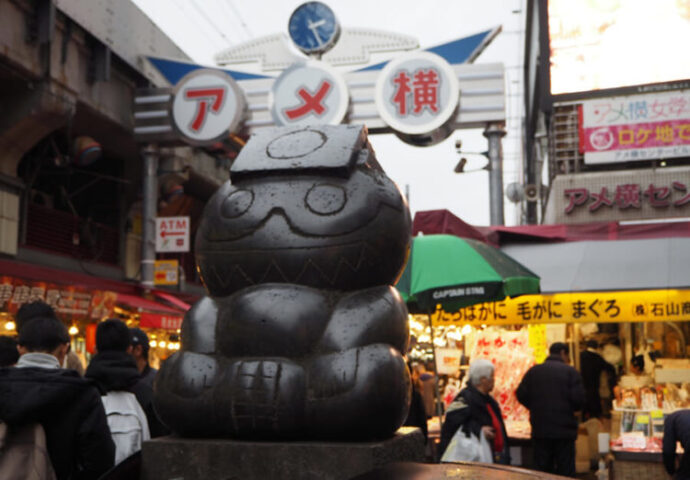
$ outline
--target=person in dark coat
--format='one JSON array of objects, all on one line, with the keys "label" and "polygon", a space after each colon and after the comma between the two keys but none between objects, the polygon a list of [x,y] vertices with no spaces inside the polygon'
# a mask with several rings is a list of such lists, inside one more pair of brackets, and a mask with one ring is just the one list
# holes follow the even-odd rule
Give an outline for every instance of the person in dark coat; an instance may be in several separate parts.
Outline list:
[{"label": "person in dark coat", "polygon": [[94,383],[82,378],[74,371],[60,368],[69,344],[69,336],[65,327],[59,320],[49,317],[35,317],[22,325],[18,341],[20,357],[16,367],[0,368],[0,419],[10,427],[37,423],[41,424],[45,432],[48,453],[58,480],[95,480],[113,466],[115,450],[101,400],[100,392]]},{"label": "person in dark coat", "polygon": [[469,373],[469,379],[466,387],[460,391],[448,408],[442,427],[439,451],[442,456],[457,430],[461,429],[468,436],[473,433],[479,439],[482,431],[490,444],[494,458],[494,463],[510,464],[510,458],[507,439],[507,435],[500,408],[496,401],[490,394],[494,386],[494,365],[487,359],[477,359],[470,364]]},{"label": "person in dark coat", "polygon": [[[131,339],[129,330],[124,323],[117,319],[109,319],[99,324],[100,336],[97,332],[97,339],[96,346],[97,354],[92,358],[84,376],[97,382],[101,388],[106,392],[122,390],[132,392],[146,414],[151,438],[167,434],[168,430],[160,421],[154,410],[153,401],[153,391],[151,386],[141,375],[131,354]],[[127,344],[123,349],[121,344],[124,340]]]},{"label": "person in dark coat", "polygon": [[0,367],[7,367],[15,365],[19,358],[19,354],[17,348],[17,342],[14,337],[6,336],[2,335],[4,336],[0,336]]},{"label": "person in dark coat", "polygon": [[154,380],[158,371],[150,366],[148,359],[150,345],[148,337],[144,331],[138,328],[129,328],[132,348],[131,353],[135,360],[139,372],[143,380],[147,384],[153,389]]},{"label": "person in dark coat", "polygon": [[408,370],[410,370],[412,382],[411,399],[408,415],[404,423],[405,426],[415,426],[420,428],[424,437],[425,443],[428,441],[428,430],[426,410],[421,392],[422,389],[418,374],[412,369],[408,362]]},{"label": "person in dark coat", "polygon": [[607,375],[608,385],[612,392],[615,381],[615,368],[610,364],[597,352],[598,344],[596,340],[588,340],[586,343],[587,349],[580,353],[580,369],[585,391],[585,404],[583,410],[583,419],[586,420],[590,418],[601,418],[602,414],[602,401],[600,395],[601,377],[603,372]]},{"label": "person in dark coat", "polygon": [[[672,475],[674,480],[690,480],[690,409],[676,411],[665,418],[664,425],[663,448],[662,453],[664,465],[669,475]],[[676,463],[676,443],[679,441],[685,453],[682,456],[678,465]]]},{"label": "person in dark coat", "polygon": [[585,402],[585,393],[581,376],[578,371],[569,365],[569,348],[565,343],[557,342],[550,346],[550,354],[543,364],[532,366],[526,373],[516,391],[517,400],[530,411],[530,419],[534,449],[534,464],[538,470],[565,476],[575,477],[575,441],[577,437],[578,421],[574,413],[581,410]]}]

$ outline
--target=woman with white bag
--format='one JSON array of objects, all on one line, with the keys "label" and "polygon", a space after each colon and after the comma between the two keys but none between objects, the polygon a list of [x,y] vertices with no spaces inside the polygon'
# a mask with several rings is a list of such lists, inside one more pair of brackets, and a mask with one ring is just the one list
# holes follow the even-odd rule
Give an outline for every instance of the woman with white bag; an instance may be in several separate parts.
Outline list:
[{"label": "woman with white bag", "polygon": [[510,464],[510,458],[507,443],[507,436],[499,405],[490,394],[494,387],[494,365],[487,359],[477,359],[470,363],[468,384],[457,396],[447,409],[441,432],[440,449],[442,462],[473,461],[488,463]]}]

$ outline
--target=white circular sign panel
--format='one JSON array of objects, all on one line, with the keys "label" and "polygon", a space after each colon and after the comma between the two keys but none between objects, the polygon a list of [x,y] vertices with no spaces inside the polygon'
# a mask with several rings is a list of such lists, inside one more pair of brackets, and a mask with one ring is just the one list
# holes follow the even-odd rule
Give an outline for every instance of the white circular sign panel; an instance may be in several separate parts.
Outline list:
[{"label": "white circular sign panel", "polygon": [[383,69],[376,83],[375,100],[378,112],[382,119],[397,132],[410,135],[421,135],[430,133],[445,125],[453,116],[457,107],[459,98],[459,84],[453,68],[441,56],[428,52],[411,52],[392,60]]},{"label": "white circular sign panel", "polygon": [[174,88],[170,107],[172,122],[175,129],[188,143],[195,145],[208,145],[218,141],[232,132],[236,131],[243,119],[246,108],[246,102],[243,92],[230,76],[218,70],[200,69],[189,73],[182,78]]},{"label": "white circular sign panel", "polygon": [[349,102],[349,94],[346,83],[340,74],[329,66],[317,61],[294,64],[284,71],[276,80],[273,85],[269,101],[271,108],[271,113],[275,123],[283,126],[336,125],[341,123],[347,113]]}]

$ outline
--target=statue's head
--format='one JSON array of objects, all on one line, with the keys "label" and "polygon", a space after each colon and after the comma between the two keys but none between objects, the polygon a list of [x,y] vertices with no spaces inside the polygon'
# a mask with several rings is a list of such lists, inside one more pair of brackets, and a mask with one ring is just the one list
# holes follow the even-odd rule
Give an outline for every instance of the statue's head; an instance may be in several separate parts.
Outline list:
[{"label": "statue's head", "polygon": [[203,280],[211,296],[224,296],[251,285],[273,282],[301,284],[325,289],[350,290],[395,283],[403,267],[410,244],[410,217],[406,202],[397,187],[383,172],[368,141],[365,126],[320,126],[303,128],[288,127],[267,129],[254,134],[231,167],[230,180],[219,189],[207,205],[196,238],[196,259]]}]

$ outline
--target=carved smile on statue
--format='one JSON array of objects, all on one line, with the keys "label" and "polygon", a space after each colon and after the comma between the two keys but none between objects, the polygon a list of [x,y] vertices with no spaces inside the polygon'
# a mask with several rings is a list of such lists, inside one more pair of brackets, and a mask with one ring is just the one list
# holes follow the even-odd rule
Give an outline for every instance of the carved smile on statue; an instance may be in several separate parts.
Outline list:
[{"label": "carved smile on statue", "polygon": [[[213,295],[227,295],[247,286],[269,282],[284,282],[346,290],[356,286],[367,287],[384,283],[397,276],[406,254],[406,245],[398,240],[408,235],[409,225],[404,219],[408,214],[406,206],[397,188],[383,173],[366,142],[344,155],[342,146],[330,146],[323,133],[306,129],[289,133],[271,141],[263,151],[264,158],[253,157],[251,164],[234,165],[231,171],[232,183],[226,183],[207,205],[196,239],[197,260],[203,280]],[[333,154],[340,154],[336,163]]]}]

